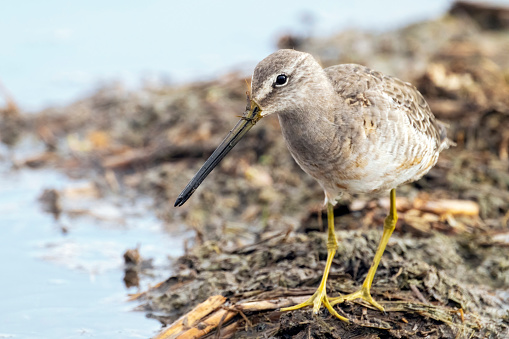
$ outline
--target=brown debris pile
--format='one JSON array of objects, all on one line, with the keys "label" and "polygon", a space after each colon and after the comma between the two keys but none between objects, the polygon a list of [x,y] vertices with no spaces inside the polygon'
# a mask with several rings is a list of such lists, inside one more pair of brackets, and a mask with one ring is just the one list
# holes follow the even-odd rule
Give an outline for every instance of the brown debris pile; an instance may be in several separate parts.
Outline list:
[{"label": "brown debris pile", "polygon": [[467,19],[470,19],[477,23],[481,28],[494,30],[509,29],[509,8],[494,5],[489,2],[485,3],[479,2],[479,3],[468,1],[456,1],[453,5],[449,12],[450,14],[463,17]]},{"label": "brown debris pile", "polygon": [[[45,152],[15,161],[18,166],[54,166],[76,176],[91,177],[102,194],[144,194],[154,198],[154,209],[172,231],[184,226],[193,229],[196,235],[186,254],[175,262],[175,274],[154,288],[133,297],[143,301],[142,308],[165,324],[172,323],[204,302],[197,313],[189,313],[185,321],[173,323],[174,336],[194,328],[205,330],[200,335],[216,336],[219,326],[233,337],[302,337],[433,338],[503,336],[507,334],[509,301],[505,287],[509,284],[509,49],[509,31],[505,28],[487,30],[474,19],[454,12],[442,18],[379,34],[351,31],[327,38],[285,37],[286,41],[298,41],[300,49],[314,54],[325,66],[350,62],[360,63],[416,84],[439,119],[450,125],[449,136],[459,145],[442,153],[436,167],[420,181],[398,188],[400,220],[374,281],[373,296],[387,307],[387,315],[362,304],[348,304],[337,307],[353,322],[349,326],[323,313],[314,318],[309,309],[281,314],[277,307],[294,303],[304,295],[312,294],[320,279],[326,255],[324,235],[324,229],[323,193],[317,184],[297,167],[285,147],[276,117],[269,117],[260,122],[215,170],[183,208],[173,209],[174,199],[244,111],[247,86],[244,78],[234,73],[213,81],[182,86],[148,87],[134,93],[113,85],[72,105],[22,117],[22,125],[45,145]],[[328,287],[331,295],[351,292],[363,279],[372,260],[388,205],[386,197],[344,197],[336,208],[336,229],[341,231],[340,249],[334,260]],[[133,272],[129,273],[132,286],[139,283]],[[138,263],[128,264],[135,272]]]},{"label": "brown debris pile", "polygon": [[[19,109],[15,101],[1,81],[0,82],[0,141],[8,146],[13,146],[19,140],[20,134],[24,127],[22,122],[23,120],[20,115]],[[2,100],[4,104],[2,107]]]},{"label": "brown debris pile", "polygon": [[[505,320],[506,312],[498,306],[507,302],[501,294],[492,294],[489,287],[468,288],[466,284],[483,283],[493,286],[505,286],[508,273],[483,282],[485,274],[478,274],[493,264],[491,256],[495,252],[488,250],[478,252],[478,267],[472,267],[467,251],[459,246],[475,246],[476,239],[467,236],[457,240],[442,236],[417,241],[411,237],[402,237],[394,240],[385,255],[377,274],[377,282],[371,294],[382,302],[388,314],[383,314],[369,305],[354,303],[339,306],[339,312],[351,320],[351,324],[346,324],[332,317],[324,310],[315,318],[310,310],[282,313],[277,309],[304,301],[313,293],[320,280],[327,252],[324,233],[295,234],[279,233],[256,244],[230,252],[218,252],[217,244],[210,243],[177,260],[178,273],[148,292],[136,297],[145,299],[144,310],[165,324],[171,325],[158,338],[176,338],[179,334],[184,338],[200,329],[208,329],[202,335],[209,333],[225,337],[235,329],[235,337],[287,337],[292,335],[312,333],[314,337],[346,338],[361,335],[368,337],[410,337],[422,335],[449,338],[458,335],[480,337],[505,333],[509,335],[509,323]],[[360,285],[371,264],[379,239],[379,232],[342,231],[338,233],[342,240],[332,267],[328,292],[330,296],[352,292]],[[182,319],[194,317],[192,307],[214,295],[223,295],[222,303],[209,309],[207,313],[182,326],[172,320],[186,312]]]}]

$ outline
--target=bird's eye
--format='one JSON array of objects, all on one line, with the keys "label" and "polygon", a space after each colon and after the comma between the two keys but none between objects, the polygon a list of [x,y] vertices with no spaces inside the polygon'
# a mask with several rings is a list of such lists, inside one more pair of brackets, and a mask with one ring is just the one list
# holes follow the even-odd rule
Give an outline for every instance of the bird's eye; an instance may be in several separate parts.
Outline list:
[{"label": "bird's eye", "polygon": [[275,82],[275,86],[282,86],[286,84],[288,80],[288,78],[285,74],[281,74],[279,75],[278,75]]}]

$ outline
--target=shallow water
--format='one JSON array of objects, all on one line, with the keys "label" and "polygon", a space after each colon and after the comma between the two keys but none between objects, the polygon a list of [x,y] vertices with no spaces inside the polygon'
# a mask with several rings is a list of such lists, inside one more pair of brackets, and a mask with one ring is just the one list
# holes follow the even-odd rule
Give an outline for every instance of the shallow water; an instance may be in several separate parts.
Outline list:
[{"label": "shallow water", "polygon": [[[176,256],[182,253],[182,239],[164,233],[161,223],[151,214],[146,201],[139,201],[134,204],[127,201],[102,201],[86,205],[102,217],[71,217],[63,215],[57,223],[51,215],[42,211],[38,198],[45,188],[61,189],[65,187],[80,186],[84,183],[73,181],[53,170],[9,170],[4,163],[0,171],[0,338],[77,338],[88,337],[103,338],[146,338],[155,334],[161,325],[156,321],[146,318],[144,313],[131,311],[137,305],[126,301],[128,293],[136,293],[136,289],[125,289],[123,281],[123,254],[125,250],[139,246],[142,257],[155,258],[155,277],[141,280],[144,285],[157,282],[169,274],[167,255]],[[62,232],[62,225],[68,229],[67,235]]]}]

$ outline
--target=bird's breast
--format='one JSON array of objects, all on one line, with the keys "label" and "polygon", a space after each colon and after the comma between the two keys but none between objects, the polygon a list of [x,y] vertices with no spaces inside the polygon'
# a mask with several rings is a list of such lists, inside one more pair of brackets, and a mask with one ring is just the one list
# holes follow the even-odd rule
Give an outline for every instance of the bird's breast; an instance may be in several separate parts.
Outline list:
[{"label": "bird's breast", "polygon": [[293,157],[303,170],[320,182],[334,182],[340,180],[346,181],[352,179],[358,178],[357,172],[346,170],[353,167],[361,168],[367,165],[367,159],[357,156],[353,153],[355,133],[355,131],[349,128],[343,129],[344,126],[339,126],[322,116],[310,116],[306,119],[300,119],[299,116],[291,115],[279,115],[282,132],[288,148]]},{"label": "bird's breast", "polygon": [[357,121],[353,119],[340,124],[334,124],[325,119],[300,119],[296,117],[279,115],[281,129],[289,150],[296,161],[302,169],[316,179],[324,189],[328,197],[336,197],[342,190],[351,193],[367,193],[378,191],[388,190],[404,183],[418,179],[428,171],[436,162],[438,154],[433,148],[431,140],[413,134],[390,121],[382,121],[374,128],[363,120]]}]

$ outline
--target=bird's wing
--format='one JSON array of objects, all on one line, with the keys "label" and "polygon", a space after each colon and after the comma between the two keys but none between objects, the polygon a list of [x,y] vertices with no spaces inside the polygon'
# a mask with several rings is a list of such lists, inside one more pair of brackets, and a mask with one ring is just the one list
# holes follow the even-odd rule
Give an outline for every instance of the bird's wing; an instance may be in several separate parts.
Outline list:
[{"label": "bird's wing", "polygon": [[344,64],[335,66],[324,69],[327,75],[328,75],[335,90],[341,97],[353,104],[360,100],[360,108],[364,103],[364,106],[371,104],[370,99],[375,97],[378,102],[375,104],[388,106],[390,114],[398,114],[405,115],[408,119],[408,124],[412,126],[417,133],[422,133],[427,137],[436,142],[436,150],[439,151],[447,146],[450,141],[446,137],[446,131],[445,126],[439,123],[434,116],[429,106],[421,94],[414,86],[407,82],[402,81],[397,78],[385,75],[381,73],[360,65],[354,64]]}]

